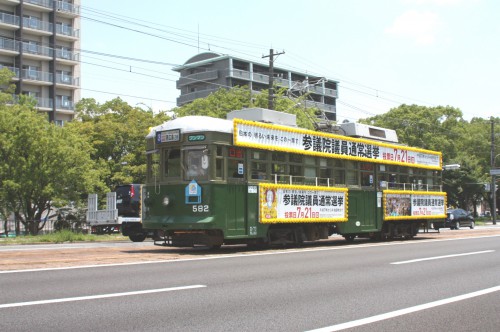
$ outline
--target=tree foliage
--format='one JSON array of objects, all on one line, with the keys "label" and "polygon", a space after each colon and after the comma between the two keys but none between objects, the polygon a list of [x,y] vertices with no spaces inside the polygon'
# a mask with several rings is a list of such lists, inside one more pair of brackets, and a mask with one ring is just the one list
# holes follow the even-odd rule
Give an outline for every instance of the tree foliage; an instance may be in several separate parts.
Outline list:
[{"label": "tree foliage", "polygon": [[93,148],[91,155],[99,170],[99,177],[106,185],[107,190],[113,190],[116,185],[127,183],[141,183],[145,181],[146,168],[145,145],[145,136],[149,133],[149,128],[160,124],[170,118],[164,111],[155,115],[151,109],[144,110],[140,107],[133,107],[119,98],[100,104],[93,99],[83,99],[77,105],[76,120],[67,125],[84,136]]},{"label": "tree foliage", "polygon": [[[447,193],[449,205],[467,209],[472,208],[476,213],[476,206],[485,199],[491,206],[492,202],[489,193],[484,191],[484,183],[490,182],[489,174],[490,164],[491,139],[490,120],[479,118],[474,118],[469,122],[465,121],[460,110],[449,106],[427,107],[415,105],[402,105],[384,114],[361,120],[361,122],[396,130],[401,143],[426,149],[441,151],[443,156],[443,164],[461,164],[460,170],[443,171],[443,180],[444,188]],[[499,125],[500,121],[497,117],[494,121]]]},{"label": "tree foliage", "polygon": [[[268,91],[265,90],[258,94],[253,94],[247,87],[235,87],[228,90],[222,88],[204,98],[197,99],[190,103],[172,110],[176,117],[180,117],[192,115],[208,116],[218,118],[226,118],[227,113],[245,108],[268,108]],[[313,127],[310,119],[314,118],[317,109],[300,107],[300,104],[307,96],[296,99],[290,99],[285,97],[286,89],[278,89],[275,93],[276,98],[275,103],[275,110],[296,115],[298,127],[312,129]]]},{"label": "tree foliage", "polygon": [[86,141],[76,133],[57,126],[48,122],[46,118],[28,105],[19,104],[9,105],[2,104],[0,108],[0,194],[2,202],[8,212],[12,212],[31,234],[36,234],[43,226],[43,213],[53,206],[61,206],[73,201],[78,201],[81,195],[88,192],[97,186],[93,162],[90,157],[90,147]]}]

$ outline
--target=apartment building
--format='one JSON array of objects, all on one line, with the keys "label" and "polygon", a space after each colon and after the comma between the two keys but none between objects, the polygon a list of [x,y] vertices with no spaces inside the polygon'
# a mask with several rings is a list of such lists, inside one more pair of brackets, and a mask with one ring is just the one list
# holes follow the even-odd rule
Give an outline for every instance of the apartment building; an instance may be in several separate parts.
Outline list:
[{"label": "apartment building", "polygon": [[[248,86],[254,93],[269,88],[269,78],[270,66],[227,55],[210,52],[196,54],[182,65],[172,68],[181,74],[176,86],[180,91],[180,95],[177,99],[177,106],[181,106],[199,98],[203,98],[221,88],[229,88],[237,86]],[[273,80],[274,84],[288,88],[292,94],[297,96],[304,93],[308,93],[308,99],[305,106],[317,107],[323,111],[329,120],[336,121],[336,100],[338,96],[338,82],[332,80],[278,67],[273,64]]]},{"label": "apartment building", "polygon": [[75,103],[80,99],[80,66],[79,62],[80,40],[80,0],[0,0],[0,68],[6,67],[15,74],[14,81],[16,85],[16,95],[24,94],[32,97],[36,100],[39,111],[46,113],[49,120],[60,125],[73,119]]}]

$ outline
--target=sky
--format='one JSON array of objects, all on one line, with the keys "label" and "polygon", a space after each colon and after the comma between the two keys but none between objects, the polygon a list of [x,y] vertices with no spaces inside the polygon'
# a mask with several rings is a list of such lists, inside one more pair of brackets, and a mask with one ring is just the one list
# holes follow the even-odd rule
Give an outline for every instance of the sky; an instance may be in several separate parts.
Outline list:
[{"label": "sky", "polygon": [[174,66],[183,64],[196,54],[210,51],[267,64],[269,51],[285,52],[274,59],[276,67],[307,73],[338,81],[337,122],[352,121],[384,113],[402,104],[415,104],[429,107],[450,106],[461,109],[464,119],[469,121],[474,117],[488,118],[500,115],[500,6],[500,0],[257,0],[247,1],[221,0],[208,1],[200,0],[166,1],[152,0],[81,0],[81,98],[92,98],[101,103],[120,97],[131,105],[159,111],[173,109],[181,92],[175,86],[180,74],[171,70]]}]

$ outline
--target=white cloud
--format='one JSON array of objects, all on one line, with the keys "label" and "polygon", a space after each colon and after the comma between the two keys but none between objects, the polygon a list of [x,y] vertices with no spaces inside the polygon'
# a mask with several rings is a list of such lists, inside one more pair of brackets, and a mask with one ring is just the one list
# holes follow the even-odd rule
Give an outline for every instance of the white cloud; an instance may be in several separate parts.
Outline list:
[{"label": "white cloud", "polygon": [[411,10],[404,13],[396,19],[390,27],[385,30],[386,33],[397,36],[413,39],[418,45],[426,45],[433,44],[436,40],[436,35],[442,23],[437,14],[429,11],[423,12]]}]

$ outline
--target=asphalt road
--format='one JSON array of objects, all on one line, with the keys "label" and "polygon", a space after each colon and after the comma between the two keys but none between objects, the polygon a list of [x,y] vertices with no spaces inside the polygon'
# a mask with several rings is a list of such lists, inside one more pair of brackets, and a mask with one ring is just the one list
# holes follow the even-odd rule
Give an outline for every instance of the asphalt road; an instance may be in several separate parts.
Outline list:
[{"label": "asphalt road", "polygon": [[306,331],[325,328],[324,332],[346,328],[353,331],[497,331],[500,324],[500,236],[478,238],[371,243],[358,243],[346,246],[322,246],[282,251],[269,251],[208,256],[140,264],[37,271],[0,271],[0,331],[286,331]]}]

